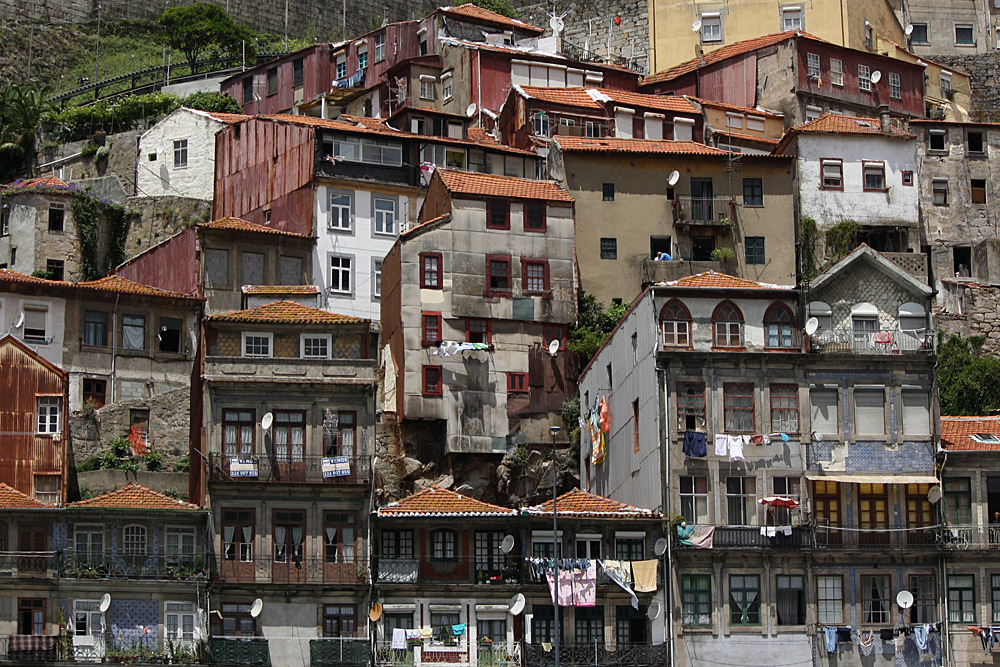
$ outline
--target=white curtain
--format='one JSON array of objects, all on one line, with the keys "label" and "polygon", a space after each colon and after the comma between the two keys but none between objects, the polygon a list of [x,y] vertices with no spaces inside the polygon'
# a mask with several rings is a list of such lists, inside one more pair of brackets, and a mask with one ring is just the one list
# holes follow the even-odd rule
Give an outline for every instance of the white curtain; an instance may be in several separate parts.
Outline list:
[{"label": "white curtain", "polygon": [[252,449],[253,443],[253,427],[249,425],[241,426],[240,454],[249,455],[253,453]]},{"label": "white curtain", "polygon": [[353,428],[341,430],[341,446],[340,455],[345,456],[353,456],[354,454],[355,434]]},{"label": "white curtain", "polygon": [[292,442],[291,453],[292,461],[299,462],[303,461],[304,428],[300,427],[295,427],[291,429]]},{"label": "white curtain", "polygon": [[275,454],[279,461],[280,462],[286,462],[288,453],[287,448],[288,428],[284,426],[279,427],[275,427],[274,433],[275,447]]},{"label": "white curtain", "polygon": [[236,444],[237,440],[237,427],[234,425],[228,425],[224,427],[224,432],[225,454],[228,456],[236,456],[237,452]]},{"label": "white curtain", "polygon": [[242,529],[243,542],[241,546],[241,560],[244,562],[251,562],[253,554],[252,545],[252,526],[243,526]]},{"label": "white curtain", "polygon": [[144,342],[145,324],[144,317],[124,315],[123,318],[122,341],[123,349],[132,350],[143,350],[145,346]]},{"label": "white curtain", "polygon": [[354,538],[354,528],[343,528],[341,529],[343,561],[348,563],[353,562],[355,553]]},{"label": "white curtain", "polygon": [[303,553],[302,542],[303,544],[303,527],[299,526],[294,526],[292,529],[293,551],[293,556],[302,557]]},{"label": "white curtain", "polygon": [[228,560],[235,560],[235,554],[232,543],[235,531],[235,526],[224,526],[224,557]]},{"label": "white curtain", "polygon": [[286,535],[286,529],[282,526],[275,526],[274,531],[275,557],[276,562],[285,562],[287,558],[285,537]]},{"label": "white curtain", "polygon": [[339,562],[339,554],[337,550],[337,529],[334,527],[326,527],[325,531],[326,535],[327,553],[327,560],[330,562]]}]

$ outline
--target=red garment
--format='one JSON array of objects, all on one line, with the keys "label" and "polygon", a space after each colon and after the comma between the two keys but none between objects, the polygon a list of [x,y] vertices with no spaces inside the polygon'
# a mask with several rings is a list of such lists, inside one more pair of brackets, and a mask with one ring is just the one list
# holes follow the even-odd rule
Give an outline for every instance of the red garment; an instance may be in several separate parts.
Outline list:
[{"label": "red garment", "polygon": [[599,403],[599,420],[600,428],[605,434],[610,433],[610,412],[608,404],[605,397],[601,396]]},{"label": "red garment", "polygon": [[130,427],[129,437],[128,437],[132,450],[135,455],[144,455],[149,453],[148,450],[143,432],[137,424]]}]

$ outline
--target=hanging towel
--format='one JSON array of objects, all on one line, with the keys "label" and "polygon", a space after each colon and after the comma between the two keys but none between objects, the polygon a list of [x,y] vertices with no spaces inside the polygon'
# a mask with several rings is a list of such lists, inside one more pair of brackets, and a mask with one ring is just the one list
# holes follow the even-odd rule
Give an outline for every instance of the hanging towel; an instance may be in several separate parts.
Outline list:
[{"label": "hanging towel", "polygon": [[729,446],[729,457],[730,461],[745,461],[743,454],[743,438],[740,436],[728,436]]},{"label": "hanging towel", "polygon": [[691,539],[691,546],[696,548],[711,549],[713,548],[715,526],[695,526],[693,535]]},{"label": "hanging towel", "polygon": [[777,528],[783,535],[787,536],[791,536],[793,531],[792,526],[788,525],[789,526],[781,526]]},{"label": "hanging towel", "polygon": [[[559,569],[558,606],[573,606],[574,578],[574,571],[566,569]],[[555,603],[556,597],[555,574],[547,574],[546,577],[550,594],[550,599]]]},{"label": "hanging towel", "polygon": [[[598,561],[598,564],[602,566],[607,576],[616,584],[631,596],[632,600],[632,607],[638,611],[638,599],[631,587],[625,580],[623,576],[623,567],[621,561]],[[624,565],[628,565],[627,560]]]},{"label": "hanging towel", "polygon": [[406,629],[405,632],[405,637],[407,641],[415,641],[420,639],[420,631],[416,629]]},{"label": "hanging towel", "polygon": [[678,524],[676,528],[676,531],[678,538],[680,544],[686,546],[693,546],[692,537],[695,531],[695,526],[685,526]]},{"label": "hanging towel", "polygon": [[428,627],[424,627],[419,630],[419,635],[421,639],[428,639],[432,638],[433,634],[433,629]]},{"label": "hanging towel", "polygon": [[771,443],[771,436],[767,434],[761,435],[762,439],[762,443],[760,444],[766,445],[770,445]]},{"label": "hanging towel", "polygon": [[918,625],[914,626],[914,639],[918,649],[923,652],[928,649],[929,632],[930,628],[929,624],[922,625]]},{"label": "hanging towel", "polygon": [[836,627],[826,626],[823,628],[824,632],[826,649],[828,653],[837,653]]},{"label": "hanging towel", "polygon": [[585,568],[576,569],[572,572],[573,576],[573,606],[582,607],[594,607],[596,604],[596,560],[588,560]]},{"label": "hanging towel", "polygon": [[552,643],[548,642],[542,642],[541,645],[543,649],[543,651],[547,653],[552,651],[553,646]]},{"label": "hanging towel", "polygon": [[596,412],[592,412],[590,418],[590,423],[589,428],[591,436],[592,452],[592,465],[602,465],[606,457],[606,442],[604,433],[600,429]]},{"label": "hanging towel", "polygon": [[466,624],[456,624],[451,626],[452,633],[456,636],[464,635],[466,631]]},{"label": "hanging towel", "polygon": [[406,631],[402,628],[395,628],[392,633],[391,648],[394,649],[399,649],[406,650]]},{"label": "hanging towel", "polygon": [[837,639],[838,643],[852,643],[851,629],[846,627],[837,628]]},{"label": "hanging towel", "polygon": [[766,534],[768,538],[773,538],[777,535],[775,526],[770,526],[765,530],[768,530]]},{"label": "hanging towel", "polygon": [[656,580],[658,560],[654,559],[650,560],[636,561],[632,561],[632,568],[635,579],[635,588],[636,592],[654,592],[658,589]]},{"label": "hanging towel", "polygon": [[610,420],[610,409],[605,397],[602,394],[599,404],[599,417],[600,429],[606,434],[610,433],[610,429],[611,425]]},{"label": "hanging towel", "polygon": [[727,455],[729,438],[724,434],[717,434],[715,437],[715,455],[724,457]]},{"label": "hanging towel", "polygon": [[695,431],[687,431],[684,436],[683,451],[687,456],[695,458],[705,457],[707,453],[706,433]]},{"label": "hanging towel", "polygon": [[765,436],[758,434],[750,436],[750,444],[757,445],[763,445]]}]

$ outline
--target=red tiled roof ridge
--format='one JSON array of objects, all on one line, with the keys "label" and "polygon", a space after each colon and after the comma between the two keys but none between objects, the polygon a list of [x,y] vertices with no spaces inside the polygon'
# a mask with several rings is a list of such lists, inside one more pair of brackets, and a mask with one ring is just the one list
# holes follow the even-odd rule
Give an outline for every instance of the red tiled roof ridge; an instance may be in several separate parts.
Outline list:
[{"label": "red tiled roof ridge", "polygon": [[574,199],[567,191],[562,189],[557,182],[549,180],[536,180],[514,177],[446,169],[436,169],[435,174],[440,176],[445,186],[449,191],[461,194],[522,199],[538,199],[548,201],[573,203]]},{"label": "red tiled roof ridge", "polygon": [[739,111],[750,114],[779,119],[784,118],[784,115],[776,112],[763,110],[752,107],[747,107],[711,100],[690,95],[684,95],[687,99],[695,101],[706,106],[728,110]]},{"label": "red tiled roof ridge", "polygon": [[3,482],[0,482],[0,508],[11,508],[15,509],[22,508],[26,509],[33,508],[56,508],[57,504],[41,501],[26,494],[14,488]]},{"label": "red tiled roof ridge", "polygon": [[1000,439],[1000,416],[994,415],[968,416],[942,416],[940,418],[940,437],[942,449],[953,451],[1000,451],[1000,443],[980,442],[971,437],[981,433],[992,435]]},{"label": "red tiled roof ridge", "polygon": [[891,125],[888,132],[883,131],[881,127],[881,120],[877,118],[850,116],[826,112],[817,119],[793,127],[790,131],[798,133],[829,133],[836,134],[840,133],[851,134],[879,135],[900,138],[916,138],[914,134]]},{"label": "red tiled roof ridge", "polygon": [[[556,504],[559,513],[595,516],[600,515],[612,515],[616,516],[629,515],[640,517],[657,517],[657,513],[651,510],[639,508],[626,503],[576,488],[557,497]],[[526,508],[532,514],[552,513],[553,500],[549,500],[543,503]]]},{"label": "red tiled roof ridge", "polygon": [[787,289],[794,289],[793,287],[754,281],[714,271],[708,271],[684,277],[673,281],[657,283],[661,287],[697,287],[714,288],[776,290]]},{"label": "red tiled roof ridge", "polygon": [[75,186],[70,184],[54,176],[45,176],[33,178],[16,180],[5,188],[7,190],[16,190],[36,188],[48,189],[49,188],[73,192],[79,189]]},{"label": "red tiled roof ridge", "polygon": [[383,516],[470,516],[493,515],[515,515],[515,510],[485,502],[436,485],[431,486],[402,499],[381,507],[376,512]]},{"label": "red tiled roof ridge", "polygon": [[69,503],[67,507],[99,507],[123,509],[170,509],[199,510],[198,506],[166,495],[130,480],[124,487],[88,499]]},{"label": "red tiled roof ridge", "polygon": [[445,13],[451,13],[504,25],[508,25],[518,27],[522,29],[540,34],[544,33],[544,29],[529,24],[523,21],[500,14],[476,5],[472,2],[468,2],[452,6],[446,6],[438,8]]},{"label": "red tiled roof ridge", "polygon": [[245,285],[241,287],[243,294],[318,294],[320,291],[318,287],[314,285]]},{"label": "red tiled roof ridge", "polygon": [[228,216],[211,221],[197,223],[198,228],[217,229],[221,229],[262,233],[277,234],[301,238],[312,238],[309,235],[277,229],[232,216]]},{"label": "red tiled roof ridge", "polygon": [[210,314],[204,318],[209,321],[222,322],[252,322],[281,324],[286,323],[345,324],[362,323],[368,321],[362,318],[333,313],[287,300],[278,300],[273,302],[237,311]]},{"label": "red tiled roof ridge", "polygon": [[120,293],[167,298],[199,299],[200,297],[167,290],[139,283],[114,274],[94,280],[77,282],[48,280],[0,267],[0,281],[17,282],[62,288],[77,288],[89,290],[116,293]]}]

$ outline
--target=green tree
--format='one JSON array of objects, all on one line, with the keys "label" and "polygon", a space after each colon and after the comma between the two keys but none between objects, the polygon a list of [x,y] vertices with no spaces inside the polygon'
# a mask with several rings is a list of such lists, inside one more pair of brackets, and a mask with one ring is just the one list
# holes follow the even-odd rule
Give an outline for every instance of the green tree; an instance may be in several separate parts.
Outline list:
[{"label": "green tree", "polygon": [[183,99],[182,106],[193,109],[209,112],[242,114],[242,107],[236,99],[224,94],[212,92],[197,92]]},{"label": "green tree", "polygon": [[498,14],[512,18],[517,18],[519,14],[510,0],[474,0],[473,4]]},{"label": "green tree", "polygon": [[161,15],[158,20],[161,31],[161,40],[166,46],[183,52],[192,72],[195,72],[198,59],[203,53],[213,47],[221,51],[235,50],[243,40],[252,40],[253,33],[235,23],[220,5],[213,3],[203,3],[199,2],[188,6],[169,6]]},{"label": "green tree", "polygon": [[984,415],[1000,407],[1000,359],[981,354],[982,337],[963,338],[953,335],[946,340],[942,340],[938,348],[938,377],[941,415]]},{"label": "green tree", "polygon": [[628,310],[629,304],[613,304],[606,309],[593,295],[585,293],[581,289],[578,299],[578,307],[577,324],[570,332],[570,340],[567,347],[578,354],[581,368],[586,365],[597,352],[615,326]]},{"label": "green tree", "polygon": [[31,173],[33,169],[36,156],[37,129],[45,113],[51,109],[46,90],[33,84],[21,84],[9,82],[0,87],[0,182],[6,182]]}]

